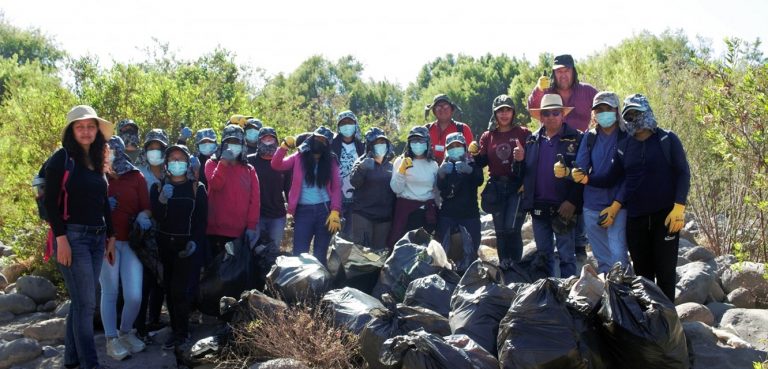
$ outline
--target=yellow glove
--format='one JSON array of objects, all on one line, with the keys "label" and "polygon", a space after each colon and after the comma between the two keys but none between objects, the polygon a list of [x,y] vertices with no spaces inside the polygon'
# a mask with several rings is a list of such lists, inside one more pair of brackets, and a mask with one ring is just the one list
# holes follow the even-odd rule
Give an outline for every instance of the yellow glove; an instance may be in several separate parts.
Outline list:
[{"label": "yellow glove", "polygon": [[339,231],[341,227],[341,222],[339,212],[336,210],[332,210],[329,215],[326,221],[326,225],[328,230],[331,234],[335,233]]},{"label": "yellow glove", "polygon": [[282,139],[281,147],[282,147],[286,149],[291,149],[295,148],[296,144],[295,145],[296,139],[292,136],[287,136]]},{"label": "yellow glove", "polygon": [[550,81],[548,77],[546,76],[541,76],[538,80],[536,87],[538,90],[543,91],[549,88],[550,86]]},{"label": "yellow glove", "polygon": [[610,206],[602,210],[600,214],[598,222],[601,227],[607,228],[611,226],[614,222],[615,218],[617,214],[620,210],[623,205],[619,202],[614,200]]},{"label": "yellow glove", "polygon": [[398,173],[405,175],[407,170],[408,169],[412,167],[413,167],[412,159],[410,157],[406,157],[404,156],[402,161],[398,169]]},{"label": "yellow glove", "polygon": [[669,233],[672,234],[679,232],[683,228],[684,224],[684,217],[685,205],[675,203],[673,208],[666,218],[664,223],[668,228]]},{"label": "yellow glove", "polygon": [[470,143],[468,147],[468,152],[473,156],[475,156],[479,154],[480,148],[477,142],[475,141],[474,141]]},{"label": "yellow glove", "polygon": [[562,154],[558,154],[557,157],[557,162],[555,163],[553,167],[554,171],[554,176],[557,178],[562,178],[566,177],[570,173],[570,169],[566,166]]},{"label": "yellow glove", "polygon": [[579,168],[573,168],[571,171],[571,175],[574,182],[586,185],[588,182],[588,176],[583,169]]},{"label": "yellow glove", "polygon": [[245,124],[248,117],[245,116],[240,114],[235,114],[230,117],[228,124],[234,124],[239,126],[242,128]]}]

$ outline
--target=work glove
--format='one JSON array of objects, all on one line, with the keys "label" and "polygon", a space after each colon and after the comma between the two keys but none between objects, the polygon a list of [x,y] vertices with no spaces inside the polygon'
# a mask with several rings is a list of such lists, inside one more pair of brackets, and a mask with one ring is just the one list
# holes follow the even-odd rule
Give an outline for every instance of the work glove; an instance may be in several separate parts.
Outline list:
[{"label": "work glove", "polygon": [[614,222],[615,218],[617,214],[621,209],[622,205],[620,202],[614,200],[610,206],[605,208],[601,211],[599,216],[598,223],[601,227],[605,228],[609,228]]},{"label": "work glove", "polygon": [[281,147],[285,148],[286,150],[295,148],[296,146],[296,141],[294,137],[292,136],[287,136],[283,138],[281,145]]},{"label": "work glove", "polygon": [[192,135],[192,130],[188,127],[183,127],[180,132],[180,134],[181,138],[185,140],[191,137]]},{"label": "work glove", "polygon": [[470,174],[474,171],[473,170],[472,166],[467,162],[465,161],[455,162],[455,167],[457,172],[463,174]]},{"label": "work glove", "polygon": [[536,88],[541,91],[543,91],[549,88],[550,86],[550,81],[548,77],[546,76],[542,76],[538,79],[537,83]]},{"label": "work glove", "polygon": [[672,209],[666,218],[664,223],[668,228],[669,234],[673,234],[679,232],[683,228],[684,224],[684,217],[685,205],[675,203]]},{"label": "work glove", "polygon": [[189,165],[190,169],[194,172],[198,170],[200,168],[201,164],[197,156],[191,156],[189,160]]},{"label": "work glove", "polygon": [[111,195],[108,199],[110,210],[114,211],[118,204],[116,197],[112,196]]},{"label": "work glove", "polygon": [[188,257],[192,255],[196,250],[197,246],[196,242],[190,240],[186,243],[185,248],[184,250],[178,252],[178,257],[183,259]]},{"label": "work glove", "polygon": [[470,155],[475,156],[479,154],[480,150],[479,144],[475,141],[474,141],[469,144],[468,149],[467,149],[470,154]]},{"label": "work glove", "polygon": [[584,170],[580,168],[573,168],[571,171],[571,175],[574,182],[586,185],[588,182],[588,176]]},{"label": "work glove", "polygon": [[404,156],[398,169],[398,172],[403,175],[405,175],[407,170],[408,169],[414,166],[411,158],[406,156]]},{"label": "work glove", "polygon": [[167,204],[168,199],[170,199],[173,195],[174,188],[173,185],[169,184],[165,184],[162,188],[158,198],[159,202],[163,204]]},{"label": "work glove", "polygon": [[563,178],[569,175],[571,171],[570,170],[565,164],[565,162],[562,154],[557,154],[557,160],[553,167],[554,171],[554,176],[557,178]]},{"label": "work glove", "polygon": [[438,175],[442,178],[453,172],[455,165],[451,162],[447,160],[445,161],[444,161],[442,165],[441,164],[438,171]]},{"label": "work glove", "polygon": [[151,227],[152,223],[148,215],[144,212],[140,212],[137,216],[135,221],[138,225],[141,230],[144,231],[149,230]]},{"label": "work glove", "polygon": [[227,161],[234,161],[235,159],[235,157],[234,152],[229,149],[225,149],[227,150],[223,150],[222,154],[221,159]]},{"label": "work glove", "polygon": [[253,250],[260,237],[260,233],[257,231],[258,227],[257,225],[256,229],[247,229],[245,232],[245,240],[248,244],[250,249]]},{"label": "work glove", "polygon": [[364,159],[360,164],[361,169],[366,171],[373,170],[375,166],[375,162],[373,158],[367,157],[369,158]]},{"label": "work glove", "polygon": [[329,215],[326,221],[326,225],[328,230],[331,234],[333,234],[339,231],[341,227],[341,221],[339,212],[336,210],[332,210]]}]

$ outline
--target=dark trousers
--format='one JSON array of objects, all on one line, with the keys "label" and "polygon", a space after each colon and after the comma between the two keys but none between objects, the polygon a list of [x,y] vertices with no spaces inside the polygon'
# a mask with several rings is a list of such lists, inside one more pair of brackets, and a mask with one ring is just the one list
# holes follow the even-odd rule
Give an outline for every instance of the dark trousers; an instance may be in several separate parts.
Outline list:
[{"label": "dark trousers", "polygon": [[207,267],[210,262],[220,253],[224,251],[226,243],[231,241],[236,238],[231,237],[215,235],[207,235],[207,246],[205,249],[203,264],[204,267]]},{"label": "dark trousers", "polygon": [[163,265],[166,297],[171,324],[174,335],[179,338],[186,338],[189,333],[189,318],[194,286],[192,281],[195,276],[195,271],[199,271],[194,255],[184,258],[178,258],[178,252],[184,249],[189,238],[183,237],[158,236],[157,240]]},{"label": "dark trousers", "polygon": [[392,224],[389,235],[387,239],[387,247],[392,249],[396,242],[408,232],[423,227],[427,232],[431,233],[435,231],[437,224],[437,218],[436,207],[433,201],[424,202],[397,197]]},{"label": "dark trousers", "polygon": [[666,217],[671,209],[669,208],[646,216],[636,217],[628,217],[626,230],[627,242],[635,273],[655,282],[671,301],[675,300],[676,269],[679,241],[679,234],[669,235],[668,230],[664,223]]},{"label": "dark trousers", "polygon": [[141,336],[145,336],[149,330],[147,323],[156,324],[160,322],[160,317],[164,300],[165,293],[162,286],[158,282],[153,273],[144,266],[143,271],[145,277],[142,282],[142,299],[138,315],[134,323],[134,327]]},{"label": "dark trousers", "polygon": [[522,207],[522,194],[518,192],[518,185],[510,181],[505,182],[499,181],[495,183],[499,195],[502,200],[502,204],[499,211],[492,214],[497,241],[497,249],[499,261],[503,261],[508,260],[516,262],[520,261],[522,256],[523,246],[521,231],[525,218],[525,212]]}]

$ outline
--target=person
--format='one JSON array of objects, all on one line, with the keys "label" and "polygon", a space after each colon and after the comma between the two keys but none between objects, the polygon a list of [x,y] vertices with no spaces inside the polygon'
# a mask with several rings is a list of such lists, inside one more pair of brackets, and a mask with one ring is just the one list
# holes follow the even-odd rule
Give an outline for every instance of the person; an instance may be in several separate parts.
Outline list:
[{"label": "person", "polygon": [[194,282],[199,279],[199,267],[193,256],[200,253],[206,241],[206,236],[208,209],[208,199],[205,186],[190,175],[189,161],[192,155],[185,145],[174,145],[167,148],[164,157],[164,164],[167,174],[162,183],[153,186],[150,194],[153,214],[157,222],[157,234],[156,238],[163,268],[167,304],[173,333],[163,345],[163,349],[171,349],[185,345],[190,340],[189,320]]},{"label": "person", "polygon": [[209,186],[208,193],[208,220],[207,224],[208,246],[205,259],[206,263],[223,251],[226,243],[244,235],[250,247],[254,247],[259,238],[260,198],[260,190],[259,179],[254,168],[247,161],[244,146],[244,132],[240,126],[232,124],[225,127],[222,133],[222,143],[215,157],[206,162],[205,171]]},{"label": "person", "polygon": [[246,147],[246,155],[256,154],[258,149],[259,138],[259,134],[260,130],[263,126],[263,124],[260,120],[250,117],[252,118],[247,118],[244,127]]},{"label": "person", "polygon": [[255,168],[260,186],[260,230],[269,234],[270,238],[278,248],[282,242],[286,225],[286,209],[285,205],[291,185],[290,172],[275,171],[271,166],[271,160],[278,147],[278,136],[273,127],[264,127],[259,130],[258,141],[258,149],[256,154],[248,155],[247,160]]},{"label": "person", "polygon": [[397,172],[393,173],[390,185],[397,198],[395,204],[393,223],[387,241],[387,247],[392,248],[397,241],[408,231],[422,227],[430,233],[434,232],[437,225],[436,184],[438,166],[431,149],[429,133],[425,126],[415,126],[409,131],[405,152],[393,162],[393,168],[397,168]]},{"label": "person", "polygon": [[492,214],[496,236],[499,260],[502,265],[519,262],[522,256],[523,244],[521,231],[525,218],[525,213],[521,205],[522,197],[522,170],[524,154],[524,145],[531,133],[527,128],[515,122],[515,110],[512,98],[506,95],[499,95],[492,102],[492,113],[487,130],[481,135],[479,143],[471,143],[469,149],[479,167],[488,167],[489,177],[483,196],[482,202],[486,211]]},{"label": "person", "polygon": [[352,205],[351,226],[351,240],[356,244],[378,250],[386,249],[387,239],[391,226],[395,200],[395,195],[390,186],[393,170],[391,160],[394,156],[394,150],[392,144],[381,129],[377,127],[372,127],[365,133],[366,145],[366,153],[359,158],[352,169],[350,180],[351,186],[355,188]]},{"label": "person", "polygon": [[117,127],[118,136],[122,139],[125,147],[125,152],[128,156],[131,162],[136,165],[138,162],[140,151],[139,146],[140,134],[139,136],[140,131],[138,125],[131,119],[124,119],[119,121]]},{"label": "person", "polygon": [[292,181],[288,198],[288,212],[294,219],[293,256],[309,252],[311,243],[313,247],[313,255],[325,266],[327,262],[327,253],[331,236],[341,229],[340,213],[341,209],[341,179],[337,160],[330,150],[330,144],[334,135],[327,127],[321,126],[302,142],[296,153],[286,157],[287,150],[295,148],[295,138],[286,136],[272,158],[271,165],[275,171],[292,171]]},{"label": "person", "polygon": [[574,182],[599,187],[612,187],[623,178],[626,189],[627,224],[626,228],[627,244],[635,272],[655,282],[671,301],[675,300],[676,269],[679,241],[679,231],[683,228],[685,221],[684,213],[690,184],[690,171],[683,146],[677,135],[672,132],[659,128],[648,99],[643,94],[633,94],[625,98],[621,116],[626,123],[628,138],[620,143],[609,171],[602,175],[579,168],[574,168],[571,175]]},{"label": "person", "polygon": [[[568,54],[554,56],[552,71],[550,77],[542,76],[528,98],[528,109],[540,108],[541,100],[544,94],[558,94],[566,106],[573,107],[573,111],[568,115],[567,122],[569,126],[583,132],[588,130],[591,119],[591,107],[594,97],[598,91],[591,85],[580,81],[573,57]],[[579,263],[583,264],[586,259],[586,245],[590,242],[586,236],[583,216],[577,221],[576,240],[576,253]]]},{"label": "person", "polygon": [[45,172],[46,183],[63,185],[48,186],[44,202],[48,215],[53,238],[53,251],[71,302],[66,320],[64,366],[68,368],[100,368],[95,344],[93,322],[97,282],[101,270],[102,260],[106,257],[111,264],[115,261],[115,236],[109,204],[107,182],[104,175],[106,147],[106,137],[112,137],[113,124],[99,117],[93,107],[80,105],[72,108],[66,115],[67,123],[62,135],[62,147],[49,158]]},{"label": "person", "polygon": [[470,128],[467,124],[453,120],[453,114],[461,109],[444,94],[438,94],[433,98],[433,102],[425,107],[425,121],[430,111],[434,114],[436,120],[426,125],[429,132],[431,150],[438,165],[442,162],[445,156],[445,140],[448,135],[455,132],[459,132],[463,134],[466,142],[473,142],[474,138]]},{"label": "person", "polygon": [[559,277],[565,278],[576,275],[575,252],[575,225],[582,203],[583,186],[567,179],[557,179],[553,172],[556,162],[563,161],[569,166],[575,160],[582,133],[563,122],[565,117],[572,111],[572,107],[564,107],[560,96],[556,94],[547,94],[542,98],[541,109],[529,109],[531,115],[542,123],[542,127],[527,140],[524,150],[525,165],[524,170],[524,178],[523,209],[532,213],[534,238],[538,250],[544,253],[548,260],[547,269],[549,276],[556,277],[556,264],[554,256],[555,246],[553,235],[555,240],[559,257]]},{"label": "person", "polygon": [[[606,273],[617,261],[628,266],[626,231],[627,211],[621,207],[625,202],[625,188],[623,178],[611,187],[601,188],[588,183],[584,188],[583,201],[583,218],[593,254],[598,263],[598,273]],[[614,92],[604,91],[595,95],[592,113],[594,127],[587,132],[582,139],[576,158],[576,166],[596,175],[603,176],[610,170],[619,143],[626,138],[626,129],[619,113],[619,98]],[[562,178],[568,174],[567,168],[561,168],[554,176]]]},{"label": "person", "polygon": [[443,242],[445,234],[450,234],[454,228],[461,226],[467,230],[472,239],[474,250],[473,255],[477,254],[481,238],[481,226],[477,194],[478,188],[483,182],[483,169],[477,165],[467,151],[467,145],[463,135],[458,132],[449,134],[446,138],[446,158],[440,166],[438,172],[437,187],[442,198],[437,229],[437,239]]},{"label": "person", "polygon": [[[207,187],[207,179],[205,175],[204,169],[207,162],[216,151],[218,149],[217,136],[216,132],[210,128],[205,128],[197,131],[195,135],[195,142],[197,149],[197,155],[195,156],[200,165],[197,170],[193,170],[196,180]],[[203,171],[198,169],[203,168]]]},{"label": "person", "polygon": [[358,120],[354,113],[350,111],[344,111],[339,113],[336,120],[337,124],[337,131],[331,143],[331,149],[338,159],[341,178],[342,200],[342,228],[339,234],[346,239],[350,238],[350,229],[352,214],[352,209],[353,193],[355,189],[351,184],[350,180],[352,169],[357,159],[365,153],[365,145],[362,141]]},{"label": "person", "polygon": [[[151,228],[149,196],[145,180],[140,171],[131,163],[121,137],[113,136],[108,142],[109,148],[108,193],[112,219],[116,235],[114,264],[110,264],[107,260],[103,260],[99,280],[102,288],[100,311],[106,339],[106,351],[109,356],[118,361],[145,349],[145,343],[137,337],[134,323],[139,314],[142,298],[143,274],[143,266],[129,244],[129,236],[134,224],[144,231]],[[123,302],[119,334],[117,328],[117,312],[118,290],[121,286]]]},{"label": "person", "polygon": [[169,139],[167,134],[161,129],[151,129],[145,136],[140,162],[139,169],[144,177],[147,184],[148,190],[154,185],[160,182],[164,177],[163,155],[166,148],[169,144]]}]

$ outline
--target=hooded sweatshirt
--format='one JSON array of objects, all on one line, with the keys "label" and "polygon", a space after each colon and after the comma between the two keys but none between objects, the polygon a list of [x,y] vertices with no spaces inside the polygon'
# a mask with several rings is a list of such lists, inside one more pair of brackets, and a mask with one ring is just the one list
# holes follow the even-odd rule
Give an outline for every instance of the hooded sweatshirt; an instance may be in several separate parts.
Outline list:
[{"label": "hooded sweatshirt", "polygon": [[372,170],[361,169],[361,163],[368,158],[374,158],[372,144],[367,144],[367,151],[365,155],[359,158],[352,170],[350,178],[351,185],[355,188],[354,194],[353,213],[357,214],[371,221],[381,221],[383,222],[391,220],[395,202],[395,195],[391,188],[390,183],[393,173],[393,166],[391,162],[393,155],[392,145],[387,140],[388,150],[381,163],[375,163]]},{"label": "hooded sweatshirt", "polygon": [[[292,179],[288,199],[288,213],[294,215],[298,205],[302,190],[302,184],[304,181],[299,179],[304,178],[304,171],[300,152],[296,152],[286,158],[287,148],[279,147],[273,156],[271,163],[273,169],[279,171],[285,171],[292,170],[291,175]],[[336,160],[331,160],[331,175],[326,188],[331,204],[331,210],[341,211],[341,181],[339,173],[339,167]]]},{"label": "hooded sweatshirt", "polygon": [[205,174],[208,180],[209,189],[208,196],[208,215],[207,234],[229,237],[238,237],[243,234],[246,229],[255,229],[259,222],[260,212],[260,187],[258,177],[255,170],[250,164],[234,163],[225,164],[221,161],[211,159],[205,163]]}]

